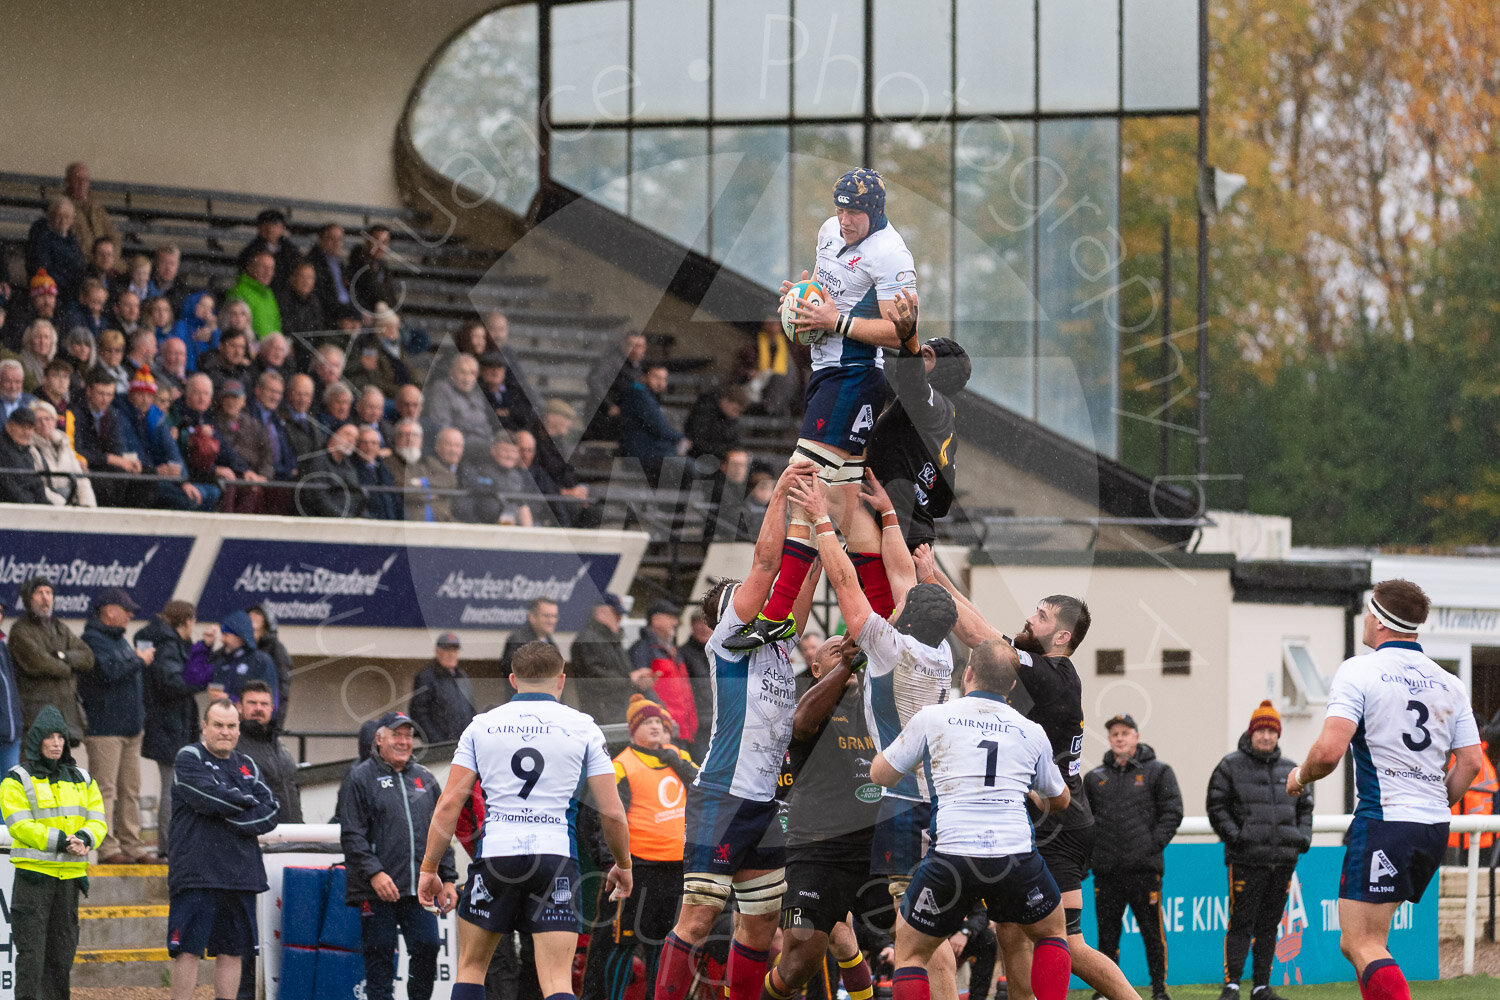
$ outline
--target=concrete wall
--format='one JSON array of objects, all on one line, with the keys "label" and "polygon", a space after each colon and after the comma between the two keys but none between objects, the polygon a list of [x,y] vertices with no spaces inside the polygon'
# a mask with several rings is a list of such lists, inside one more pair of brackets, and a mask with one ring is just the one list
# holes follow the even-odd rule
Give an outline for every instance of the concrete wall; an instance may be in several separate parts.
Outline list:
[{"label": "concrete wall", "polygon": [[38,11],[12,10],[0,35],[0,65],[6,66],[6,98],[0,102],[0,133],[8,137],[2,169],[57,174],[70,160],[86,160],[97,178],[204,187],[391,206],[399,204],[391,151],[398,121],[423,65],[446,38],[474,17],[498,5],[496,0],[390,0],[377,4],[339,0],[266,0],[251,4],[218,4],[181,0],[132,0],[108,5],[65,0]]}]

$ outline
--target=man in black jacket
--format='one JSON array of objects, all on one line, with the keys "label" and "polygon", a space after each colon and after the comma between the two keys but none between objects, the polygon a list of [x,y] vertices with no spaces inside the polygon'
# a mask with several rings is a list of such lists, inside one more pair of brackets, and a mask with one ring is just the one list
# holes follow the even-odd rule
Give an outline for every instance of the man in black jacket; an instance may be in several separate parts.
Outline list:
[{"label": "man in black jacket", "polygon": [[436,643],[433,661],[419,672],[414,680],[409,712],[424,743],[429,744],[457,740],[476,714],[469,677],[459,666],[460,640],[456,633],[441,634]]},{"label": "man in black jacket", "polygon": [[157,858],[165,862],[169,847],[173,769],[178,751],[199,739],[201,731],[195,694],[204,690],[212,676],[211,650],[217,639],[217,625],[205,626],[202,640],[194,644],[190,638],[196,623],[196,608],[191,602],[175,600],[166,602],[162,611],[135,635],[136,646],[149,643],[154,655],[143,674],[146,711],[141,756],[157,763],[160,789],[156,813]]},{"label": "man in black jacket", "polygon": [[99,784],[109,831],[98,847],[100,864],[124,864],[154,860],[141,836],[139,802],[141,753],[145,713],[142,671],[154,658],[154,648],[136,648],[125,636],[125,628],[140,609],[128,592],[119,588],[105,588],[94,597],[92,614],[81,635],[94,654],[95,669],[79,677],[78,691],[88,725],[84,739],[90,771]]},{"label": "man in black jacket", "polygon": [[257,649],[269,656],[276,668],[275,708],[272,719],[277,728],[284,726],[289,704],[293,661],[289,651],[278,635],[279,626],[275,615],[267,606],[258,604],[247,609],[254,633]]},{"label": "man in black jacket", "polygon": [[275,795],[279,804],[278,823],[303,823],[300,793],[296,778],[297,764],[279,740],[280,728],[273,718],[273,699],[270,685],[264,681],[253,680],[245,682],[241,690],[238,708],[241,716],[239,750],[254,759],[261,770],[262,778]]},{"label": "man in black jacket", "polygon": [[541,641],[556,646],[553,636],[558,623],[559,609],[557,602],[546,598],[535,598],[528,606],[526,623],[513,631],[508,637],[499,662],[499,678],[506,679],[511,671],[511,664],[515,654],[521,647],[535,641]]},{"label": "man in black jacket", "polygon": [[600,725],[624,721],[624,709],[632,693],[651,690],[650,671],[643,672],[638,685],[622,643],[621,626],[625,613],[623,602],[615,595],[606,591],[592,609],[590,619],[578,633],[573,642],[568,670],[569,686],[576,694],[579,710],[589,714]]},{"label": "man in black jacket", "polygon": [[1269,985],[1278,928],[1297,860],[1311,845],[1314,805],[1311,790],[1295,798],[1286,794],[1286,781],[1296,762],[1279,754],[1280,716],[1271,702],[1266,699],[1252,713],[1247,732],[1240,737],[1237,750],[1224,757],[1212,773],[1207,794],[1207,814],[1214,830],[1224,844],[1230,895],[1230,918],[1225,941],[1225,983],[1219,1000],[1238,1000],[1245,957],[1254,938],[1251,1000],[1283,1000]]},{"label": "man in black jacket", "polygon": [[315,455],[300,465],[299,483],[294,496],[294,512],[303,516],[348,518],[363,516],[366,506],[366,498],[360,483],[354,453],[359,430],[352,424],[344,424],[328,438],[326,451]]},{"label": "man in black jacket", "polygon": [[0,434],[0,502],[46,504],[47,500],[42,479],[37,473],[39,459],[31,444],[36,422],[34,413],[27,406],[19,406],[9,415]]},{"label": "man in black jacket", "polygon": [[[394,958],[398,929],[408,947],[409,967],[406,995],[411,1000],[431,1000],[440,942],[436,917],[422,907],[417,898],[417,873],[426,848],[427,830],[442,790],[436,778],[424,767],[411,760],[414,720],[400,712],[390,712],[382,719],[375,738],[375,753],[349,771],[340,789],[341,844],[347,865],[346,903],[361,909],[361,930],[368,1000],[393,1000]],[[457,902],[455,861],[451,845],[442,856],[438,873],[444,888],[436,903],[446,913]]]},{"label": "man in black jacket", "polygon": [[1167,955],[1161,909],[1161,886],[1164,867],[1163,852],[1183,819],[1183,805],[1178,783],[1171,767],[1157,759],[1152,747],[1139,741],[1138,726],[1129,714],[1120,714],[1105,723],[1111,747],[1100,766],[1090,771],[1083,783],[1099,834],[1095,843],[1092,863],[1095,879],[1095,897],[1099,950],[1117,962],[1123,914],[1127,904],[1138,923],[1145,950],[1154,1000],[1168,1000],[1165,979]]}]

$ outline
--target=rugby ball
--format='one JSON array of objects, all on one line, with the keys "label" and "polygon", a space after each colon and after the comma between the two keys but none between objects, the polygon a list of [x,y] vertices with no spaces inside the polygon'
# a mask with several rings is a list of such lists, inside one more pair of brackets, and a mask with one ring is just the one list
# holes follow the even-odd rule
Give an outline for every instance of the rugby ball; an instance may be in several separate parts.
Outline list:
[{"label": "rugby ball", "polygon": [[799,299],[815,304],[825,302],[828,298],[822,286],[816,281],[808,280],[793,284],[781,301],[780,316],[781,326],[786,337],[794,343],[806,345],[815,343],[827,335],[828,330],[800,331],[795,328],[796,309]]}]

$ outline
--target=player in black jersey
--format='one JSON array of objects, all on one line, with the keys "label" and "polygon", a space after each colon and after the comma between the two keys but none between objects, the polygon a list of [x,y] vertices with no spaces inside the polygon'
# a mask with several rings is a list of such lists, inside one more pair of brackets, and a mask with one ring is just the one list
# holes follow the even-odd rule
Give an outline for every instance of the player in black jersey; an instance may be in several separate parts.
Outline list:
[{"label": "player in black jersey", "polygon": [[891,906],[885,879],[870,875],[869,857],[882,789],[870,781],[869,768],[877,750],[866,725],[861,679],[850,671],[857,647],[843,635],[826,640],[809,668],[818,681],[798,700],[788,754],[787,884],[781,915],[783,946],[777,966],[766,976],[761,1000],[788,1000],[810,982],[823,965],[826,953],[832,952],[851,1000],[871,1000],[871,974],[859,951],[848,914],[873,912]]},{"label": "player in black jersey", "polygon": [[[940,582],[954,597],[959,613],[955,634],[971,648],[996,638],[1013,644],[1020,657],[1019,682],[1011,696],[1017,709],[1044,728],[1071,796],[1069,808],[1054,816],[1033,816],[1038,849],[1060,889],[1074,974],[1110,1000],[1138,1000],[1139,996],[1114,962],[1086,943],[1081,929],[1082,882],[1088,873],[1094,839],[1093,819],[1082,789],[1081,756],[1083,725],[1081,681],[1070,657],[1087,634],[1091,619],[1085,602],[1067,595],[1043,597],[1014,640],[989,625],[975,607],[937,567],[929,545],[914,552],[918,580]],[[1028,990],[1031,944],[1015,925],[1000,925],[997,930],[1004,958],[1011,1000],[1033,1000]]]},{"label": "player in black jersey", "polygon": [[888,490],[909,548],[935,541],[934,519],[946,516],[953,502],[956,473],[956,411],[952,399],[966,385],[971,373],[971,361],[962,347],[949,338],[932,338],[919,346],[916,335],[918,301],[915,291],[897,292],[894,320],[902,343],[899,355],[887,360],[886,377],[894,396],[879,417],[870,438],[865,465]]}]

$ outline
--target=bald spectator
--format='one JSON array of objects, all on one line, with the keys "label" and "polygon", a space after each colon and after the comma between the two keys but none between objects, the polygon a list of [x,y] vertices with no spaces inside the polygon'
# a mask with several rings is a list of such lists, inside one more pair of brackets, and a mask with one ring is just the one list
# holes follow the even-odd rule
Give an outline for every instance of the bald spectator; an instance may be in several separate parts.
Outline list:
[{"label": "bald spectator", "polygon": [[467,457],[478,460],[485,456],[488,443],[499,428],[499,419],[478,386],[479,362],[474,356],[457,352],[450,360],[447,377],[428,384],[425,414],[430,422],[442,428],[453,427],[462,432],[468,445]]},{"label": "bald spectator", "polygon": [[309,371],[315,381],[317,393],[321,394],[328,386],[339,383],[346,364],[345,352],[335,344],[323,344],[317,348]]},{"label": "bald spectator", "polygon": [[319,229],[315,245],[308,251],[307,260],[313,264],[315,271],[315,294],[319,299],[322,313],[328,320],[351,305],[344,259],[345,232],[338,223],[327,223]]},{"label": "bald spectator", "polygon": [[214,387],[211,379],[205,374],[195,373],[186,380],[183,396],[174,405],[172,415],[178,447],[186,465],[189,479],[202,487],[216,486],[217,480],[235,481],[248,466],[228,444],[219,438],[215,426]]},{"label": "bald spectator", "polygon": [[143,368],[149,369],[153,367],[158,355],[158,339],[150,329],[141,329],[128,338],[126,358],[123,363],[127,370],[133,373]]},{"label": "bald spectator", "polygon": [[401,386],[416,383],[407,362],[402,343],[400,317],[382,301],[375,307],[373,319],[373,332],[360,335],[351,346],[350,357],[344,374],[350,383],[358,387],[374,384],[388,397],[393,396]]},{"label": "bald spectator", "polygon": [[269,208],[259,212],[256,220],[257,234],[240,252],[238,262],[240,270],[248,272],[251,259],[259,253],[268,253],[271,258],[271,270],[263,284],[281,289],[289,282],[292,270],[301,258],[300,251],[286,235],[285,216],[279,209]]},{"label": "bald spectator", "polygon": [[322,449],[328,432],[318,421],[313,414],[315,387],[312,377],[304,374],[297,374],[288,379],[280,411],[289,447],[299,466],[302,459]]},{"label": "bald spectator", "polygon": [[458,474],[464,451],[464,440],[461,432],[453,428],[444,428],[437,436],[434,446],[434,454],[422,458],[407,469],[408,479],[403,485],[419,489],[405,494],[405,519],[409,521],[454,522],[451,496],[429,491],[456,491],[459,485]]},{"label": "bald spectator", "polygon": [[430,444],[443,427],[435,425],[423,416],[425,405],[425,397],[421,389],[413,384],[399,388],[394,399],[395,415],[391,424],[408,419],[417,421],[421,426],[423,432],[424,440]]},{"label": "bald spectator", "polygon": [[358,474],[354,452],[359,432],[352,424],[344,424],[330,435],[326,450],[305,460],[294,500],[295,512],[306,516],[350,518],[364,516],[366,503]]},{"label": "bald spectator", "polygon": [[348,263],[348,280],[350,296],[355,307],[365,312],[376,313],[378,304],[395,305],[400,303],[402,297],[390,270],[388,257],[391,235],[389,227],[377,223],[366,230],[363,243],[351,252]]},{"label": "bald spectator", "polygon": [[245,302],[251,310],[251,325],[257,339],[262,339],[272,332],[279,331],[282,325],[280,310],[271,283],[275,279],[277,264],[276,256],[268,250],[261,249],[250,254],[238,279],[226,296],[231,299]]},{"label": "bald spectator", "polygon": [[45,215],[35,221],[29,230],[25,250],[26,273],[34,274],[39,270],[45,270],[57,284],[63,298],[68,301],[75,296],[87,269],[87,263],[82,245],[71,231],[74,225],[76,213],[74,205],[66,196],[57,195],[48,200]]},{"label": "bald spectator", "polygon": [[158,348],[155,361],[151,366],[151,370],[160,388],[170,389],[173,402],[180,396],[188,375],[188,351],[187,344],[175,335],[162,340]]},{"label": "bald spectator", "polygon": [[366,505],[365,516],[376,519],[389,520],[401,520],[403,516],[403,506],[400,494],[388,489],[396,486],[397,482],[391,470],[382,459],[382,440],[379,432],[370,427],[359,427],[356,443],[356,469],[359,481],[366,489]]},{"label": "bald spectator", "polygon": [[150,295],[165,298],[171,305],[175,313],[181,314],[189,291],[185,284],[180,278],[181,250],[176,244],[166,244],[157,248],[154,253],[149,290]]},{"label": "bald spectator", "polygon": [[72,227],[72,232],[81,246],[92,246],[95,239],[102,236],[108,236],[119,242],[119,234],[103,205],[91,197],[91,178],[88,166],[80,161],[67,165],[64,177],[65,192],[75,211]]},{"label": "bald spectator", "polygon": [[49,502],[40,472],[43,468],[42,460],[32,443],[36,425],[36,416],[30,408],[18,407],[7,416],[0,432],[0,502],[36,504],[45,504]]},{"label": "bald spectator", "polygon": [[347,424],[353,424],[355,417],[353,408],[354,394],[348,384],[336,383],[329,386],[324,390],[317,418],[325,430],[330,433]]}]

